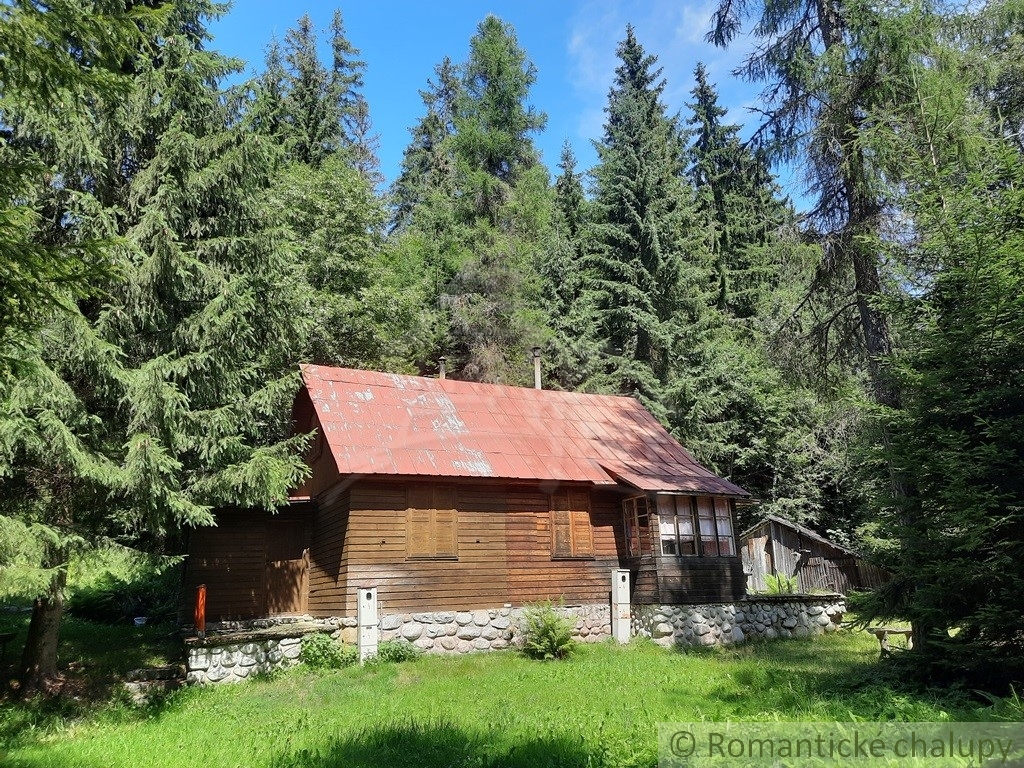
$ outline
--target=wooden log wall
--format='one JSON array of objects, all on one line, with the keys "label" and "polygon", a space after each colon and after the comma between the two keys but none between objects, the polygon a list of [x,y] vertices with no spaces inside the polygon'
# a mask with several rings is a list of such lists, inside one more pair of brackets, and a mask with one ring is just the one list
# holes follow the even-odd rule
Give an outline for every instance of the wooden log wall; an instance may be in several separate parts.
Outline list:
[{"label": "wooden log wall", "polygon": [[309,538],[309,509],[285,509],[273,516],[265,511],[232,509],[218,510],[216,527],[197,529],[190,536],[182,591],[179,604],[179,615],[184,622],[191,622],[196,589],[200,584],[207,584],[207,620],[212,621],[244,619],[274,614],[302,613],[306,608],[302,602],[306,588],[305,576],[298,567],[293,567],[296,590],[287,589],[292,579],[281,579],[279,584],[268,582],[268,572],[285,567],[280,563],[301,560]]},{"label": "wooden log wall", "polygon": [[316,505],[309,557],[310,563],[308,609],[312,615],[338,615],[337,605],[344,603],[348,592],[347,569],[348,550],[345,543],[349,520],[350,495],[348,490],[337,489],[322,497]]},{"label": "wooden log wall", "polygon": [[[553,559],[551,554],[550,495],[536,486],[469,484],[456,486],[458,558],[414,559],[407,558],[406,530],[407,502],[406,483],[361,481],[350,488],[343,548],[339,566],[343,573],[334,580],[338,587],[321,588],[315,600],[311,593],[310,610],[315,615],[355,615],[355,588],[377,586],[381,611],[392,613],[453,609],[489,608],[509,603],[516,605],[547,599],[575,604],[609,601],[611,570],[618,567],[620,550],[624,545],[617,493],[591,493],[594,556],[585,558]],[[331,519],[332,514],[320,512],[315,537],[320,539],[320,525]],[[315,564],[312,583],[320,585]]]}]

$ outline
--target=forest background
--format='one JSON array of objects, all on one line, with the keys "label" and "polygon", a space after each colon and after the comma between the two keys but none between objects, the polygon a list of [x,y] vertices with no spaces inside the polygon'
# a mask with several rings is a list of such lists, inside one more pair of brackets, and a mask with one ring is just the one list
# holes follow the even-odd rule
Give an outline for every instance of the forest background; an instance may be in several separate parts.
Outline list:
[{"label": "forest background", "polygon": [[[729,122],[706,68],[697,65],[684,103],[669,103],[656,55],[625,26],[592,168],[582,169],[567,144],[553,173],[542,163],[535,143],[547,119],[530,101],[538,73],[511,26],[493,15],[480,21],[464,60],[443,59],[423,75],[422,108],[393,183],[383,184],[358,41],[348,39],[340,10],[324,31],[305,18],[268,46],[262,68],[242,80],[240,62],[218,54],[208,26],[227,9],[203,0],[146,3],[10,0],[0,13],[0,594],[32,597],[35,605],[22,668],[27,691],[53,676],[68,564],[74,554],[108,541],[160,556],[178,551],[183,529],[212,523],[220,505],[274,508],[303,477],[306,437],[290,435],[288,420],[300,362],[433,375],[442,356],[453,377],[526,385],[530,348],[542,348],[545,387],[636,396],[700,461],[761,499],[740,526],[768,513],[794,519],[873,556],[896,575],[870,610],[915,623],[914,665],[926,676],[998,687],[1024,680],[1024,294],[1024,162],[1024,7],[1014,0],[967,6],[859,1],[720,3],[708,25],[708,40],[724,48],[749,31],[756,43],[735,75],[764,88],[748,130]],[[773,174],[800,168],[801,186],[783,192]]]}]

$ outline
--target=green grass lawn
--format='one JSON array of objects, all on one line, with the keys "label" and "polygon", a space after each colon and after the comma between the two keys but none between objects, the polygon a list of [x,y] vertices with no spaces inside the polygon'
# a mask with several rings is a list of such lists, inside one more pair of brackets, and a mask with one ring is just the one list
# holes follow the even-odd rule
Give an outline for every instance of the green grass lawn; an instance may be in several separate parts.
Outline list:
[{"label": "green grass lawn", "polygon": [[735,649],[683,653],[666,651],[651,644],[586,646],[569,661],[541,663],[507,652],[451,657],[424,657],[414,662],[317,673],[298,668],[273,678],[231,686],[184,690],[141,710],[119,701],[55,713],[50,705],[0,704],[0,737],[7,741],[2,766],[133,766],[254,766],[310,768],[406,765],[434,766],[656,766],[656,723],[668,721],[739,720],[891,720],[914,721],[1020,719],[1019,701],[979,702],[960,692],[926,693],[902,690],[878,659],[878,643],[865,633],[842,632],[812,640],[765,643]]}]

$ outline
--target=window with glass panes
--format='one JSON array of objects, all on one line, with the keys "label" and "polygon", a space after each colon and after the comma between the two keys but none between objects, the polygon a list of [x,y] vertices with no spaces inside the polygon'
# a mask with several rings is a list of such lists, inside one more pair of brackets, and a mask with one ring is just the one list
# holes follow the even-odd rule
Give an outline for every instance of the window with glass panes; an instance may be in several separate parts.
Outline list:
[{"label": "window with glass panes", "polygon": [[659,536],[661,544],[661,554],[680,556],[736,556],[732,524],[731,504],[728,499],[705,497],[659,495],[657,501]]},{"label": "window with glass panes", "polygon": [[622,502],[623,510],[625,535],[628,557],[640,557],[650,553],[648,502],[646,496],[639,496],[626,499]]}]

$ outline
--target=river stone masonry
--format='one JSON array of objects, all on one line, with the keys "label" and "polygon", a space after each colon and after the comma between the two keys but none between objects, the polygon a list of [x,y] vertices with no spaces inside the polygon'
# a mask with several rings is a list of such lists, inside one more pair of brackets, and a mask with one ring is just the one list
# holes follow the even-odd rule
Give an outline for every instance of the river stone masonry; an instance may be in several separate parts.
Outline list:
[{"label": "river stone masonry", "polygon": [[645,636],[666,647],[674,645],[693,646],[733,645],[753,639],[802,638],[837,630],[846,610],[844,596],[836,594],[823,595],[766,595],[754,596],[733,604],[685,605],[633,605],[631,628],[633,636]]},{"label": "river stone masonry", "polygon": [[[402,639],[425,651],[433,653],[467,653],[471,651],[499,650],[515,645],[518,628],[525,609],[507,605],[502,608],[470,611],[443,611],[385,615],[380,618],[380,642]],[[583,642],[596,642],[611,635],[610,606],[599,604],[556,608],[573,623],[573,637]]]},{"label": "river stone masonry", "polygon": [[[187,654],[187,682],[202,684],[240,681],[255,675],[289,667],[298,662],[303,636],[314,633],[325,633],[346,644],[355,644],[357,640],[357,620],[350,617],[315,618],[307,616],[224,623],[211,627],[206,638],[189,637],[185,642]],[[525,610],[507,605],[502,608],[467,611],[443,611],[382,615],[378,623],[380,641],[404,640],[427,652],[457,654],[473,651],[499,650],[515,645],[519,625]],[[598,604],[555,608],[573,623],[573,637],[582,642],[596,642],[611,636],[611,613],[609,605]],[[190,627],[184,627],[185,634],[191,634]]]},{"label": "river stone masonry", "polygon": [[240,622],[209,633],[206,638],[189,637],[185,640],[186,652],[186,683],[197,684],[237,682],[258,674],[263,674],[297,664],[303,636],[315,633],[327,633],[338,639],[346,627],[356,627],[356,619],[315,619],[306,617],[286,621],[262,620],[244,623]]}]

